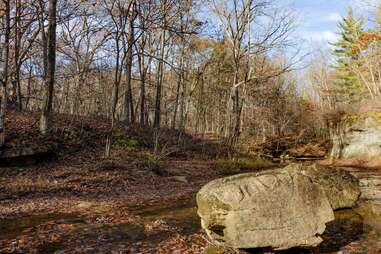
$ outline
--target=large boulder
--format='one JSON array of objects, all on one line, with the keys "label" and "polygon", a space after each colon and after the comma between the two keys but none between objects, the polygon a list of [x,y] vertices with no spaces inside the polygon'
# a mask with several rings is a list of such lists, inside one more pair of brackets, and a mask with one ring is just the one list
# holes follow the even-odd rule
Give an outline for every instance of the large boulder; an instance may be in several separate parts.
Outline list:
[{"label": "large boulder", "polygon": [[334,214],[326,194],[319,184],[312,182],[310,178],[297,169],[287,168],[288,169],[261,173],[243,174],[216,180],[209,183],[202,188],[197,195],[198,213],[201,218],[202,226],[213,241],[235,248],[254,248],[271,247],[276,250],[287,249],[294,247],[308,247],[318,245],[322,240],[319,236],[324,232],[326,223],[334,219]]},{"label": "large boulder", "polygon": [[301,164],[293,164],[284,169],[288,170],[287,168],[300,170],[303,174],[307,176],[315,183],[319,184],[323,189],[330,203],[333,210],[336,210],[346,208],[351,208],[355,206],[361,194],[359,180],[348,172],[342,169],[327,167],[315,164],[310,166],[305,166]]},{"label": "large boulder", "polygon": [[376,159],[381,156],[381,123],[380,116],[375,113],[367,113],[367,114],[356,116],[347,116],[333,128],[332,137],[333,147],[331,153],[331,157],[335,159],[352,159],[371,160]]},{"label": "large boulder", "polygon": [[295,247],[312,247],[317,245],[322,241],[319,236],[324,232],[326,223],[334,219],[333,209],[351,207],[355,205],[360,193],[357,179],[345,171],[316,165],[306,166],[299,164],[293,164],[282,169],[256,173],[243,174],[215,180],[204,186],[197,195],[198,213],[201,218],[202,226],[213,241],[228,246],[236,248],[263,248],[270,247],[276,250],[287,249]]}]

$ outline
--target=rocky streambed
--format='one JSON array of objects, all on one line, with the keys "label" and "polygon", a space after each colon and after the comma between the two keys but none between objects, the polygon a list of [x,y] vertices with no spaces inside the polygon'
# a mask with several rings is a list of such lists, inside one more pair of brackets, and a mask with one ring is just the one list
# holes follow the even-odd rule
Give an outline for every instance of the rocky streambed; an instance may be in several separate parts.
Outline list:
[{"label": "rocky streambed", "polygon": [[[126,207],[120,208],[127,210],[133,215],[140,218],[132,223],[127,221],[122,223],[110,223],[102,221],[100,216],[90,221],[81,214],[51,214],[39,216],[28,216],[11,219],[0,220],[0,250],[8,250],[3,253],[27,253],[29,247],[21,248],[22,244],[35,237],[46,243],[37,249],[37,253],[73,253],[73,251],[80,251],[77,253],[110,253],[115,250],[119,253],[200,253],[206,248],[206,253],[218,253],[219,248],[211,245],[207,246],[207,241],[195,241],[206,237],[201,229],[200,220],[197,214],[196,202],[194,196],[188,199],[177,202],[137,208]],[[370,169],[344,168],[359,178],[362,194],[357,206],[352,209],[342,209],[334,212],[335,219],[327,224],[325,231],[321,236],[323,240],[317,247],[306,249],[295,249],[283,251],[279,253],[338,253],[342,254],[351,253],[367,253],[371,254],[381,253],[381,185],[381,172]],[[178,241],[186,239],[189,248],[179,247],[179,243],[175,242],[172,247],[165,252],[159,252],[157,246],[169,241]],[[240,251],[244,253],[269,253],[269,250],[248,249]],[[198,238],[185,238],[194,235]]]}]

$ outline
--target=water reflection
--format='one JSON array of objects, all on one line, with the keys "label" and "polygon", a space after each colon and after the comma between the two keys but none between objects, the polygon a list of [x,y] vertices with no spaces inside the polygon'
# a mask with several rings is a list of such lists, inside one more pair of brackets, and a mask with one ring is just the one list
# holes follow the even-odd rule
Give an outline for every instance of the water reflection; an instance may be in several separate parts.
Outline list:
[{"label": "water reflection", "polygon": [[[23,234],[28,234],[29,230],[37,235],[39,233],[36,227],[42,225],[52,222],[70,224],[75,227],[66,235],[69,237],[88,239],[92,239],[96,238],[100,235],[104,235],[105,239],[109,239],[109,243],[114,245],[123,242],[134,242],[138,241],[155,243],[160,241],[172,234],[170,231],[166,232],[160,231],[156,234],[146,234],[143,229],[156,221],[164,221],[169,227],[174,227],[183,234],[191,234],[199,231],[200,224],[194,199],[168,206],[157,206],[145,208],[137,208],[131,211],[141,218],[141,224],[137,225],[124,224],[114,225],[101,225],[88,223],[76,215],[52,215],[32,216],[20,218],[4,220],[0,220],[0,248],[2,239],[13,239],[18,237]],[[322,237],[324,241],[317,247],[311,250],[299,249],[277,252],[279,254],[325,253],[360,254],[381,253],[381,204],[373,203],[362,203],[356,208],[352,210],[343,210],[335,212],[335,220],[327,225],[327,228]],[[53,246],[44,246],[52,252],[63,248],[65,244],[65,240]],[[248,253],[271,253],[271,250],[255,250],[247,250]]]},{"label": "water reflection", "polygon": [[355,241],[359,241],[364,233],[364,229],[363,218],[357,213],[353,210],[342,210],[335,213],[335,220],[327,224],[327,227],[323,235],[322,234],[323,241],[318,247],[313,250],[314,253],[334,253],[340,251],[342,247],[346,246]]}]

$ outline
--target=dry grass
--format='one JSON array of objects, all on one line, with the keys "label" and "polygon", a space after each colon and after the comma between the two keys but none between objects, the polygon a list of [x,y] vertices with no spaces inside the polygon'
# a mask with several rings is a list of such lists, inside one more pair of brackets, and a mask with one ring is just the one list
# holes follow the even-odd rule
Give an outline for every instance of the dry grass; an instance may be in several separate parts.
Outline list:
[{"label": "dry grass", "polygon": [[258,156],[254,156],[256,157],[243,157],[235,158],[230,160],[226,159],[220,159],[215,161],[216,168],[221,170],[223,174],[228,175],[236,174],[241,173],[247,171],[254,171],[268,167],[272,165],[273,164],[269,161]]}]

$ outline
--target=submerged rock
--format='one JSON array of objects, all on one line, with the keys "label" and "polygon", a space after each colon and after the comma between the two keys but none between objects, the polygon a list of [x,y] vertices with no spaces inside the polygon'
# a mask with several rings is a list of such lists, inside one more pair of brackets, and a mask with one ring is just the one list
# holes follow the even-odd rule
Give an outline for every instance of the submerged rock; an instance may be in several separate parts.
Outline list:
[{"label": "submerged rock", "polygon": [[215,180],[204,186],[197,195],[198,213],[201,218],[202,226],[213,241],[233,248],[266,248],[270,247],[275,250],[289,249],[296,247],[310,247],[317,246],[322,240],[320,236],[325,230],[326,224],[334,219],[333,209],[348,207],[355,205],[360,193],[358,187],[358,182],[355,178],[345,171],[316,166],[306,166],[293,164],[285,168],[261,173],[242,174]]}]

